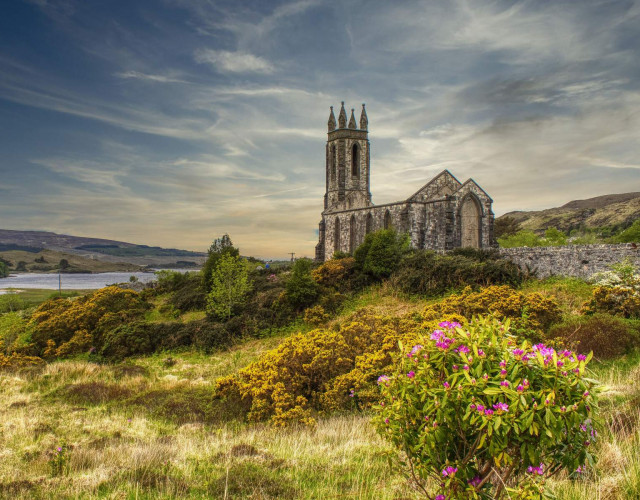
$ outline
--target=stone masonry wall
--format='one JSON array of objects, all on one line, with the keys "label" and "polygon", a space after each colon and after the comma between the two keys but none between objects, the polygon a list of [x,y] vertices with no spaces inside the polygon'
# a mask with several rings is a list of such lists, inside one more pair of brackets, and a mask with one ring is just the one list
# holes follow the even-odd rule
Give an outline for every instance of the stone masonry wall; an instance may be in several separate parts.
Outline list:
[{"label": "stone masonry wall", "polygon": [[587,278],[595,273],[608,270],[610,265],[629,257],[640,270],[640,245],[633,243],[627,244],[572,245],[553,247],[527,247],[500,249],[500,254],[518,265],[523,270],[529,269],[537,271],[537,276],[541,278],[555,275]]}]

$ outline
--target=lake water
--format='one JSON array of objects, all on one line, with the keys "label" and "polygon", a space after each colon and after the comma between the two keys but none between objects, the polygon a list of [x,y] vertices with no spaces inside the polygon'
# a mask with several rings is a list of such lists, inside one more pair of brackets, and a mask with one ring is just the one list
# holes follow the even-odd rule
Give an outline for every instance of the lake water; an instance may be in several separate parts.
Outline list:
[{"label": "lake water", "polygon": [[[106,273],[86,274],[61,274],[61,287],[63,290],[78,289],[98,289],[114,283],[128,282],[131,276],[135,276],[140,282],[147,283],[155,280],[155,274],[152,272],[147,273],[141,272],[110,272]],[[33,273],[12,275],[9,277],[0,279],[0,293],[5,289],[9,288],[24,289],[28,288],[37,289],[58,289],[58,274]]]}]

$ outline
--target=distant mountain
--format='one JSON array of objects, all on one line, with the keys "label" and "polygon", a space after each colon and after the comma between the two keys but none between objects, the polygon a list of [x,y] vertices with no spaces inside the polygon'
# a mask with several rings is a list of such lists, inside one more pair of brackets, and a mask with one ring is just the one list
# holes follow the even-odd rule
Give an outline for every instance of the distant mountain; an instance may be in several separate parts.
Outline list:
[{"label": "distant mountain", "polygon": [[68,253],[106,262],[124,262],[139,265],[159,266],[166,267],[174,264],[179,267],[193,263],[200,266],[204,261],[207,253],[175,249],[170,249],[140,245],[120,241],[97,238],[90,238],[59,234],[43,231],[21,231],[0,229],[0,252],[4,251],[19,250],[33,252],[45,249]]},{"label": "distant mountain", "polygon": [[620,230],[630,226],[636,219],[640,218],[640,192],[605,195],[583,200],[574,200],[560,207],[537,211],[515,211],[507,213],[496,219],[498,220],[510,217],[514,219],[520,224],[520,228],[542,234],[547,229],[553,227],[568,233],[574,229],[589,228],[602,228],[607,227]]}]

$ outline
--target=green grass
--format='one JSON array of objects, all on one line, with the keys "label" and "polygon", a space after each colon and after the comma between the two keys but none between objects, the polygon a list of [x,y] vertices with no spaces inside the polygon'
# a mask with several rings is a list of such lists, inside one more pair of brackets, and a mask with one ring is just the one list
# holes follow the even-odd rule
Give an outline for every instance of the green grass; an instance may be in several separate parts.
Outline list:
[{"label": "green grass", "polygon": [[84,295],[94,290],[80,290],[64,291],[60,294],[49,289],[20,289],[18,290],[9,288],[10,293],[0,295],[0,313],[12,311],[28,309],[34,307],[51,298],[60,297],[70,298]]}]

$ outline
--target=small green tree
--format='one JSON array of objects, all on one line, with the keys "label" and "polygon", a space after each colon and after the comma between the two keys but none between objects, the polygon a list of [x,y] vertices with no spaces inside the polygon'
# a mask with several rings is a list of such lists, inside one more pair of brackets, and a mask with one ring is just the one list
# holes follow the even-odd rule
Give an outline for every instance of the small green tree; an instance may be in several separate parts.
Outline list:
[{"label": "small green tree", "polygon": [[409,250],[409,240],[408,235],[398,233],[392,229],[386,229],[367,234],[363,243],[358,247],[354,253],[357,267],[367,274],[378,280],[389,277],[398,266],[402,257]]},{"label": "small green tree", "polygon": [[212,276],[220,260],[223,255],[229,255],[233,257],[239,257],[239,252],[238,248],[234,247],[232,242],[228,234],[224,234],[223,236],[214,240],[211,245],[208,251],[208,256],[203,266],[202,270],[203,284],[206,292],[211,291],[212,281]]},{"label": "small green tree", "polygon": [[311,275],[311,270],[312,264],[311,260],[303,258],[296,260],[292,268],[291,274],[286,284],[286,296],[288,301],[296,308],[303,308],[313,304],[318,296],[319,292],[319,287]]},{"label": "small green tree", "polygon": [[6,265],[4,262],[0,261],[0,278],[4,278],[4,277],[8,276],[8,270]]},{"label": "small green tree", "polygon": [[65,270],[69,268],[70,266],[68,260],[63,258],[63,259],[60,260],[59,265],[60,270]]},{"label": "small green tree", "polygon": [[26,265],[28,264],[24,261],[20,261],[18,263],[17,262],[16,271],[22,272],[26,272],[27,270]]},{"label": "small green tree", "polygon": [[217,265],[211,276],[211,288],[208,294],[207,308],[207,312],[212,315],[224,319],[229,319],[239,307],[245,303],[246,297],[252,286],[249,280],[249,273],[247,267],[238,256],[231,255],[230,253],[223,253],[217,263]]}]

